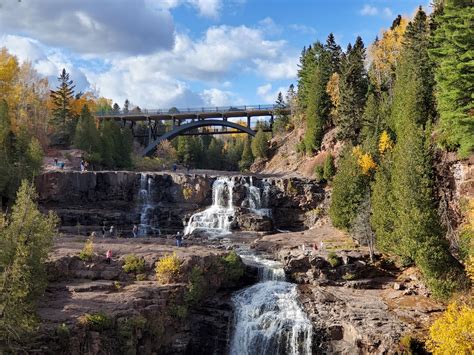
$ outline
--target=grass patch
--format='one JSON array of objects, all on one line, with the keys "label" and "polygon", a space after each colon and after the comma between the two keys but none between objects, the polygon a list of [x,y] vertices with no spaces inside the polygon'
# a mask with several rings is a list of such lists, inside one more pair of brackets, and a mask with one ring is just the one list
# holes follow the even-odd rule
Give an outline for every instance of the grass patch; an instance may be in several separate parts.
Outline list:
[{"label": "grass patch", "polygon": [[78,318],[79,325],[85,328],[95,331],[102,331],[108,329],[112,327],[112,321],[106,314],[102,312],[93,313],[92,314],[86,313]]}]

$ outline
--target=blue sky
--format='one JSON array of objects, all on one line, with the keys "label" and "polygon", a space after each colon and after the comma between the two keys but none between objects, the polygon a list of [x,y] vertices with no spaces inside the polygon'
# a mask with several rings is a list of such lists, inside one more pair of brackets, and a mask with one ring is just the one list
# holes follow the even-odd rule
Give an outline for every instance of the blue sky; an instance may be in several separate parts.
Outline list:
[{"label": "blue sky", "polygon": [[339,44],[344,48],[360,34],[368,47],[382,28],[387,28],[398,13],[411,18],[417,6],[422,5],[427,9],[428,0],[374,0],[370,1],[348,0],[141,0],[18,0],[0,0],[0,47],[4,46],[22,61],[29,60],[41,74],[49,77],[52,86],[56,85],[55,77],[63,67],[67,69],[80,90],[93,90],[121,105],[126,98],[143,108],[155,108],[238,105],[268,103],[273,102],[279,90],[286,90],[291,83],[295,84],[298,60],[302,47],[318,40],[324,41],[330,32],[334,33]]}]

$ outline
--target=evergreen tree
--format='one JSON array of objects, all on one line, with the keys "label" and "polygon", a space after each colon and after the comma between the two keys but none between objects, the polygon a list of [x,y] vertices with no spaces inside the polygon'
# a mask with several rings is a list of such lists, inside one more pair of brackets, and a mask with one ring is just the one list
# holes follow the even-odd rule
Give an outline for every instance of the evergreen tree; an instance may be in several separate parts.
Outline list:
[{"label": "evergreen tree", "polygon": [[331,181],[334,176],[336,172],[336,170],[334,162],[334,158],[332,154],[328,154],[324,162],[323,171],[323,176],[324,180],[329,181]]},{"label": "evergreen tree", "polygon": [[262,127],[260,127],[257,132],[257,133],[252,141],[251,145],[252,153],[255,158],[262,158],[266,159],[268,156],[268,147],[267,136],[265,132],[264,133]]},{"label": "evergreen tree", "polygon": [[87,154],[87,159],[93,162],[101,162],[101,153],[102,147],[101,143],[100,134],[93,117],[88,108],[88,106],[84,105],[81,112],[76,129],[74,139],[74,144],[76,148],[84,150]]},{"label": "evergreen tree", "polygon": [[325,126],[327,125],[328,119],[331,109],[331,101],[326,89],[331,74],[330,69],[330,59],[328,53],[320,43],[316,43],[314,47],[314,51],[316,59],[316,63],[308,84],[308,88],[306,110],[306,118],[307,124],[304,139],[305,150],[308,154],[320,149]]},{"label": "evergreen tree", "polygon": [[0,338],[8,343],[15,341],[26,334],[35,330],[37,323],[35,313],[37,300],[43,293],[47,284],[47,277],[45,267],[45,262],[52,244],[52,239],[56,232],[58,220],[56,216],[51,213],[47,216],[41,214],[36,203],[37,196],[33,186],[29,182],[23,181],[17,195],[16,202],[12,209],[12,213],[9,219],[5,221],[2,216],[0,223],[0,267],[2,283],[0,290],[0,308],[2,312],[0,319]]},{"label": "evergreen tree", "polygon": [[253,162],[254,161],[254,157],[252,151],[251,144],[251,140],[248,136],[245,141],[241,159],[239,163],[239,167],[241,171],[244,171],[249,169]]},{"label": "evergreen tree", "polygon": [[339,81],[340,99],[339,110],[338,108],[339,118],[337,124],[339,128],[339,138],[350,141],[354,144],[359,143],[359,135],[362,123],[362,117],[364,110],[368,85],[367,74],[364,65],[366,55],[364,45],[361,38],[357,37],[356,41],[353,47],[349,45],[345,56],[341,65],[341,73]]},{"label": "evergreen tree", "polygon": [[116,103],[115,102],[112,109],[113,113],[120,113],[120,106]]},{"label": "evergreen tree", "polygon": [[74,99],[74,90],[75,86],[70,78],[69,73],[68,74],[64,68],[58,78],[59,84],[57,90],[51,90],[51,96],[54,107],[52,114],[53,114],[53,125],[57,128],[61,138],[65,140],[66,144],[71,139],[74,131],[75,125],[74,113],[71,109],[71,104]]},{"label": "evergreen tree", "polygon": [[275,120],[273,124],[273,132],[278,133],[284,132],[286,129],[286,127],[289,122],[289,117],[287,113],[283,111],[286,107],[286,104],[283,98],[283,96],[281,92],[279,92],[275,103],[276,105],[276,109],[275,111],[276,115]]},{"label": "evergreen tree", "polygon": [[474,108],[473,94],[474,72],[473,64],[474,60],[474,7],[470,0],[446,0],[444,4],[443,13],[435,17],[434,47],[431,51],[432,58],[438,65],[436,69],[436,91],[437,105],[440,117],[439,124],[440,135],[439,140],[444,147],[450,150],[458,150],[461,156],[467,156],[474,150],[474,122],[472,113]]},{"label": "evergreen tree", "polygon": [[221,140],[213,138],[210,144],[206,154],[207,158],[207,162],[210,169],[217,170],[218,170],[222,169],[223,159],[223,144]]},{"label": "evergreen tree", "polygon": [[[0,100],[0,200],[4,200],[1,197],[7,198],[8,193],[7,192],[8,185],[11,179],[13,163],[11,154],[12,138],[11,128],[10,121],[8,113],[8,106],[5,100]],[[3,201],[0,201],[0,208],[3,204]]]},{"label": "evergreen tree", "polygon": [[124,103],[123,109],[123,113],[125,114],[129,113],[129,109],[130,103],[128,99],[126,99]]},{"label": "evergreen tree", "polygon": [[371,90],[367,98],[365,109],[364,109],[360,139],[366,150],[374,154],[377,152],[378,140],[382,131],[387,130],[387,118],[390,117],[391,111],[391,107],[390,98],[387,92],[381,93],[374,89],[375,90]]},{"label": "evergreen tree", "polygon": [[331,73],[339,72],[340,70],[340,64],[342,56],[342,52],[341,48],[336,42],[333,33],[329,33],[326,43],[325,48],[329,54],[330,58],[330,69]]},{"label": "evergreen tree", "polygon": [[356,158],[348,148],[339,161],[338,170],[333,181],[333,189],[329,214],[332,222],[335,227],[347,230],[351,228],[352,224],[359,212],[359,206],[366,196],[368,188],[368,180],[367,176],[363,175]]},{"label": "evergreen tree", "polygon": [[315,64],[315,55],[312,47],[310,45],[308,48],[304,48],[300,57],[300,60],[298,74],[298,91],[297,95],[298,97],[299,107],[304,111],[308,102],[308,95],[311,89],[309,88],[312,74],[314,70]]},{"label": "evergreen tree", "polygon": [[225,170],[229,170],[238,171],[239,169],[239,162],[242,156],[243,151],[244,147],[244,141],[239,138],[235,138],[230,140],[227,144],[225,148],[225,162],[227,169]]}]

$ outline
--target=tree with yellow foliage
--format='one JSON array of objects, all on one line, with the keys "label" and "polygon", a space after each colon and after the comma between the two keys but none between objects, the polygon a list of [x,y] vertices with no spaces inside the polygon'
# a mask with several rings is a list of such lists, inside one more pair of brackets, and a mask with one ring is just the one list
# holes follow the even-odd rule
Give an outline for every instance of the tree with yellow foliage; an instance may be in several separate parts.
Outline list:
[{"label": "tree with yellow foliage", "polygon": [[379,144],[378,146],[380,154],[384,154],[387,151],[393,148],[393,142],[390,137],[386,130],[384,130],[381,135],[379,140]]},{"label": "tree with yellow foliage", "polygon": [[454,302],[449,305],[447,309],[431,326],[429,330],[429,339],[427,343],[428,348],[434,355],[449,354],[470,354],[474,353],[474,309],[471,304]]}]

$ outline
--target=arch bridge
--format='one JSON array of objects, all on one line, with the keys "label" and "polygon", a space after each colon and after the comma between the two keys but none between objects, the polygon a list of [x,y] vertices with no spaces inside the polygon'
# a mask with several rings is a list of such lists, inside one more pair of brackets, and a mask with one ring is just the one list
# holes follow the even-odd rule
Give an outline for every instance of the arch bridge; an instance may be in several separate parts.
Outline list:
[{"label": "arch bridge", "polygon": [[[174,108],[167,110],[142,110],[138,109],[127,111],[96,112],[95,117],[99,120],[112,120],[121,122],[123,126],[130,128],[134,137],[146,138],[146,146],[142,153],[144,156],[152,154],[158,144],[165,140],[170,140],[180,135],[226,134],[245,133],[254,137],[257,131],[252,125],[252,117],[270,117],[269,123],[263,126],[263,131],[271,131],[274,117],[279,114],[290,114],[290,107],[278,105],[247,105],[245,106],[211,107],[178,109]],[[229,118],[245,118],[245,120],[237,123],[229,120]],[[219,130],[212,127],[220,127]]]}]

